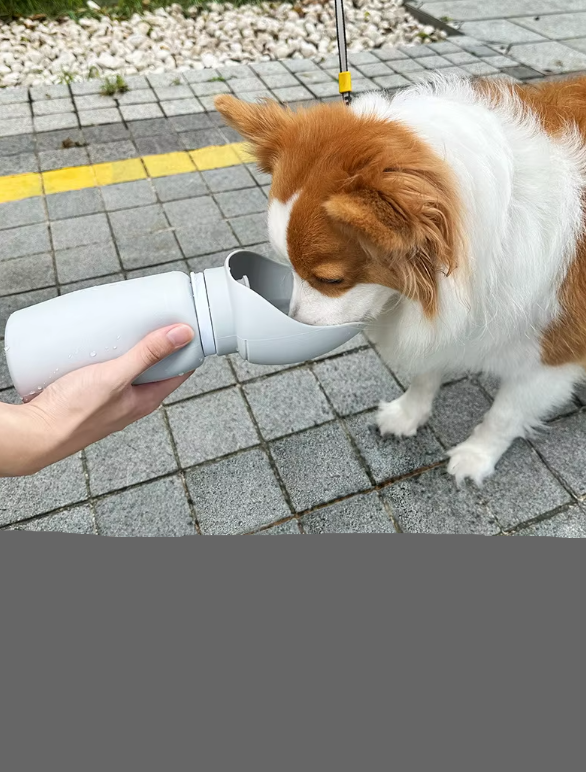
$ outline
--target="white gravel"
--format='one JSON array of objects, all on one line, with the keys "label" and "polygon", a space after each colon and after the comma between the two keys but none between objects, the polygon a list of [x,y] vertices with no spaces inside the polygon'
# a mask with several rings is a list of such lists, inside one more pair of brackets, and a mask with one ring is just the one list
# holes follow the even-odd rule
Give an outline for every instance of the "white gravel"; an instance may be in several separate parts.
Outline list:
[{"label": "white gravel", "polygon": [[[230,4],[213,3],[205,10],[194,8],[186,15],[178,5],[134,16],[125,22],[104,17],[82,17],[78,23],[70,19],[62,21],[19,20],[8,24],[0,23],[0,86],[34,85],[66,82],[116,74],[127,75],[145,72],[179,71],[224,65],[289,58],[323,58],[337,50],[333,0],[323,3],[300,0],[299,4],[267,3],[235,7]],[[356,52],[391,44],[417,43],[440,39],[445,35],[420,24],[403,9],[401,0],[345,0],[346,28],[349,50]],[[99,7],[89,0],[88,7]]]}]

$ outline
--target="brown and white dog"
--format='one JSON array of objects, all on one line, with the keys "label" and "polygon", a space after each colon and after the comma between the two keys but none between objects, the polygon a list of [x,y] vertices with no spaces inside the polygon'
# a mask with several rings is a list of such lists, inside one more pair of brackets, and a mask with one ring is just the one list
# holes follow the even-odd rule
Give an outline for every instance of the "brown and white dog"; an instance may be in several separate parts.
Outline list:
[{"label": "brown and white dog", "polygon": [[415,86],[390,97],[381,92],[362,94],[349,109],[337,103],[294,112],[272,103],[254,106],[225,95],[215,101],[220,114],[250,142],[261,169],[273,175],[267,227],[275,250],[292,264],[296,278],[290,314],[312,325],[368,320],[382,354],[391,366],[399,364],[417,374],[406,394],[379,407],[378,424],[383,434],[410,436],[429,418],[434,397],[444,378],[469,371],[496,375],[502,383],[493,405],[470,438],[451,450],[448,470],[460,481],[468,477],[480,484],[515,438],[527,434],[570,397],[586,366],[586,249],[584,195],[586,180],[586,78],[533,86],[519,86],[507,82],[437,78],[433,83]]}]

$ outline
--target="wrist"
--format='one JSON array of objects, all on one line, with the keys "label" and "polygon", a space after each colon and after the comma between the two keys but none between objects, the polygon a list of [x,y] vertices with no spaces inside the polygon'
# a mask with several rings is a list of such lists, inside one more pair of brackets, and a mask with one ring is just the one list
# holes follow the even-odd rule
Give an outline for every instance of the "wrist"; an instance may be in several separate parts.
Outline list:
[{"label": "wrist", "polygon": [[2,429],[0,433],[0,476],[21,476],[35,473],[53,461],[52,455],[58,441],[54,427],[30,404],[25,405],[0,405],[0,425]]}]

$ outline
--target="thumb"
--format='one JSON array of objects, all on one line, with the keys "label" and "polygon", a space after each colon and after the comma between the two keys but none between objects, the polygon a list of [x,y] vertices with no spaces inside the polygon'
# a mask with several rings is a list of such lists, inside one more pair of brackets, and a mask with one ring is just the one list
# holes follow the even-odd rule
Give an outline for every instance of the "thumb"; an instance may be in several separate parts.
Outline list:
[{"label": "thumb", "polygon": [[187,345],[194,337],[194,330],[186,324],[179,324],[157,330],[149,334],[125,354],[113,361],[122,377],[127,381],[131,382],[146,370],[171,354]]}]

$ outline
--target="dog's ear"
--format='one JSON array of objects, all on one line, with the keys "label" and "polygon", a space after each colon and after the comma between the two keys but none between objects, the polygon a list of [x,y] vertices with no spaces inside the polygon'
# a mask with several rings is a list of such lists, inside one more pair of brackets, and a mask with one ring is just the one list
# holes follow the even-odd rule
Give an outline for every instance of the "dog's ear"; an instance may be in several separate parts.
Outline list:
[{"label": "dog's ear", "polygon": [[260,168],[267,173],[272,173],[275,161],[280,151],[282,135],[291,118],[290,112],[273,101],[266,101],[261,104],[252,104],[238,99],[229,95],[220,95],[215,98],[214,103],[216,108],[230,126],[237,130],[243,137],[251,143],[251,148]]},{"label": "dog's ear", "polygon": [[408,296],[420,301],[428,315],[435,313],[437,300],[437,277],[440,272],[447,276],[456,266],[459,249],[459,241],[455,199],[450,187],[440,176],[426,170],[387,169],[380,174],[364,173],[349,179],[344,191],[333,195],[325,204],[325,209],[332,220],[345,230],[350,231],[368,253],[390,270],[398,289]]}]

